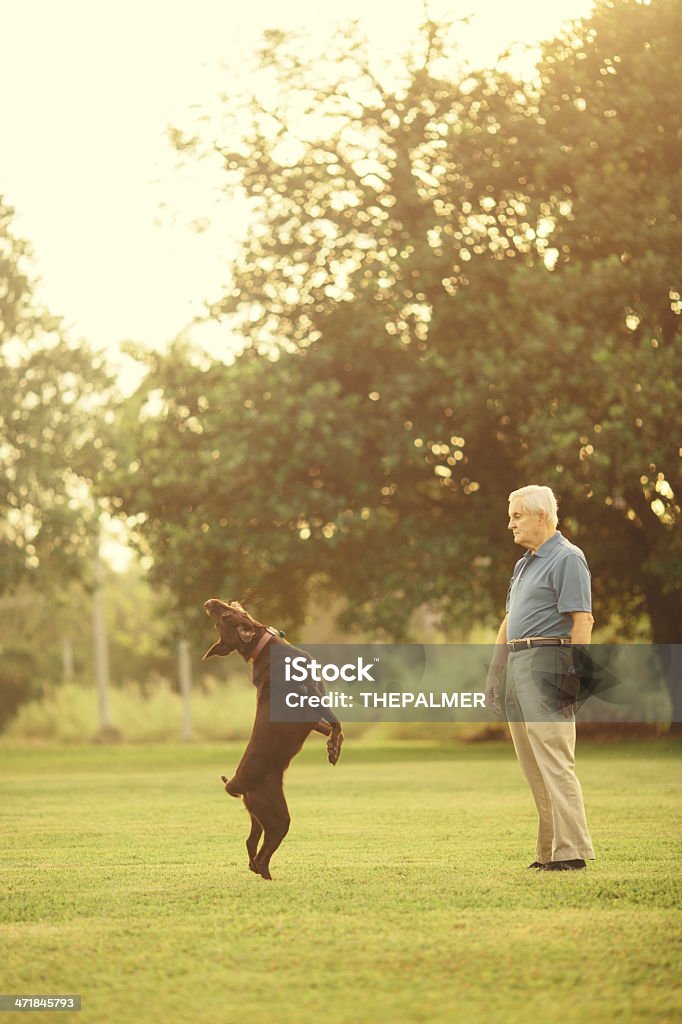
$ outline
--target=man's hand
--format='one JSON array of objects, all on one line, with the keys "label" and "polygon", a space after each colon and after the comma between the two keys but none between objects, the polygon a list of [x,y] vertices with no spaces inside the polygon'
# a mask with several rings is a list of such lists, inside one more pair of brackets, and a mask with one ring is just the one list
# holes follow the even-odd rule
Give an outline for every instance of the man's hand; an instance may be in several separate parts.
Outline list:
[{"label": "man's hand", "polygon": [[502,717],[503,711],[499,703],[500,687],[500,681],[506,670],[508,656],[507,639],[507,617],[505,616],[499,629],[493,651],[492,661],[488,669],[485,690],[485,704],[497,717]]},{"label": "man's hand", "polygon": [[503,712],[499,704],[499,681],[493,680],[489,678],[486,683],[485,694],[485,699],[486,707],[490,709],[496,717],[501,717]]},{"label": "man's hand", "polygon": [[573,717],[578,708],[577,701],[565,698],[560,695],[557,701],[557,708],[563,717],[567,719]]},{"label": "man's hand", "polygon": [[581,676],[576,669],[576,665],[583,675],[585,674],[585,662],[586,648],[590,643],[594,619],[590,612],[580,611],[571,611],[572,623],[571,635],[573,660],[562,679],[557,700],[557,708],[562,715],[567,718],[572,717],[577,710],[581,683]]},{"label": "man's hand", "polygon": [[577,710],[580,687],[580,679],[574,666],[570,665],[561,679],[557,699],[557,708],[563,717],[567,718],[571,718]]}]

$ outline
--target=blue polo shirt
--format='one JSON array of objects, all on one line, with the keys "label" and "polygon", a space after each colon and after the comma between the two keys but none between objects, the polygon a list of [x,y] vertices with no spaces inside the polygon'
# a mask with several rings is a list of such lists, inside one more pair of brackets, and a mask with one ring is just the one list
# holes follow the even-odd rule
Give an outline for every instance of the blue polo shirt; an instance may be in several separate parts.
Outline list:
[{"label": "blue polo shirt", "polygon": [[572,627],[571,612],[580,611],[591,612],[591,576],[583,550],[567,541],[558,530],[533,553],[528,550],[516,563],[506,598],[508,640],[530,637],[555,637],[570,636]]}]

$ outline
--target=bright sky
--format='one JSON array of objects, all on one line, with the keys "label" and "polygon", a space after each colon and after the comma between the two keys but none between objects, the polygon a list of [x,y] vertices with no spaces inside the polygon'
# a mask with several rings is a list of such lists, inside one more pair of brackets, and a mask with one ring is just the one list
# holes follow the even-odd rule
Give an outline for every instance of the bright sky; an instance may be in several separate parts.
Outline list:
[{"label": "bright sky", "polygon": [[[315,48],[322,47],[335,22],[357,17],[376,46],[399,52],[423,18],[424,0],[343,0],[338,5],[312,0],[258,0],[250,3],[225,0],[115,0],[22,0],[0,6],[3,41],[0,72],[0,192],[18,212],[17,230],[33,244],[45,297],[52,311],[63,316],[75,335],[112,350],[126,338],[162,346],[186,326],[228,277],[230,253],[244,226],[241,215],[225,210],[202,235],[191,231],[189,221],[206,212],[207,179],[201,173],[178,172],[165,134],[168,125],[187,123],[187,109],[224,89],[229,71],[218,70],[221,63],[235,70],[268,27],[306,27],[313,35]],[[593,0],[431,0],[430,10],[475,15],[462,37],[462,53],[474,64],[492,63],[513,41],[533,42],[555,34],[563,20],[588,15]]]}]

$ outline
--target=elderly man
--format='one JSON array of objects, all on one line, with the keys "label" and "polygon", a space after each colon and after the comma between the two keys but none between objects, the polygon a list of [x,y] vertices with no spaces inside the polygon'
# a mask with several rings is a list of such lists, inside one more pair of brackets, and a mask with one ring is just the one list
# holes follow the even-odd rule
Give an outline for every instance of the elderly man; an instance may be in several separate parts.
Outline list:
[{"label": "elderly man", "polygon": [[512,492],[509,497],[509,527],[516,543],[528,550],[515,565],[508,592],[505,617],[498,632],[496,652],[489,671],[486,689],[487,704],[500,715],[499,687],[503,672],[507,670],[505,708],[517,757],[531,790],[539,817],[536,859],[529,867],[545,870],[581,870],[594,856],[579,782],[575,773],[575,713],[579,682],[573,662],[574,646],[589,645],[594,620],[591,613],[591,579],[585,555],[557,530],[557,502],[550,487],[531,485]]}]

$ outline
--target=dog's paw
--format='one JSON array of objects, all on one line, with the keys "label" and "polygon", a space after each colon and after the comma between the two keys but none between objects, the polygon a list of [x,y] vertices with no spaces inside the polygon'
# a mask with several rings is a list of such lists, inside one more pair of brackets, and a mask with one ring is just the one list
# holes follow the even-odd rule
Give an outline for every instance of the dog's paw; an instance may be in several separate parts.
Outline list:
[{"label": "dog's paw", "polygon": [[335,765],[339,758],[341,751],[341,747],[343,740],[342,736],[335,739],[330,739],[327,744],[328,760],[331,765]]},{"label": "dog's paw", "polygon": [[225,791],[232,797],[239,798],[243,796],[243,790],[237,786],[236,777],[229,779],[225,776],[221,775],[221,781],[223,782]]},{"label": "dog's paw", "polygon": [[231,789],[231,780],[226,777],[225,775],[221,775],[220,777],[223,784],[224,784],[224,788],[227,793],[232,796],[236,795]]}]

